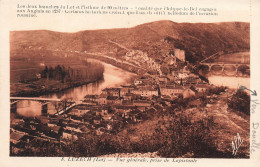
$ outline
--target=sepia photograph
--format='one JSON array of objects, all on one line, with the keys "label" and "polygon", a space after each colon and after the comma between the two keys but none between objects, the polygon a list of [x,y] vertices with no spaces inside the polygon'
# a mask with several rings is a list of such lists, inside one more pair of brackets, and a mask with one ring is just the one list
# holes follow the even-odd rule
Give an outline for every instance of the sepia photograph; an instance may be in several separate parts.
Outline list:
[{"label": "sepia photograph", "polygon": [[260,37],[259,29],[260,23],[260,0],[219,0],[217,4],[209,0],[167,0],[159,2],[152,0],[112,0],[108,1],[100,0],[43,0],[10,1],[2,0],[0,4],[0,36],[1,40],[0,55],[0,108],[1,112],[0,131],[0,167],[40,167],[45,166],[60,167],[94,167],[121,166],[125,167],[142,166],[156,167],[209,166],[255,167],[260,161],[260,107],[259,91]]},{"label": "sepia photograph", "polygon": [[173,20],[157,20],[126,28],[119,28],[88,30],[84,30],[76,32],[63,32],[47,30],[22,30],[10,31],[10,157],[128,157],[169,158],[250,158],[250,96],[257,93],[250,90],[250,22],[180,23]]}]

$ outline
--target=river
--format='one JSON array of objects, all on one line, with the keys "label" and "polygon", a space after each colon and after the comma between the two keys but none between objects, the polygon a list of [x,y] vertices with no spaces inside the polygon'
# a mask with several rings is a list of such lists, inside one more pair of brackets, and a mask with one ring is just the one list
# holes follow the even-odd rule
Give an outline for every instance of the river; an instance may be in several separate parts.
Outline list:
[{"label": "river", "polygon": [[42,97],[58,99],[71,99],[74,101],[78,101],[83,100],[86,95],[91,94],[100,94],[102,89],[109,87],[118,87],[123,84],[128,84],[132,82],[134,77],[136,76],[136,74],[123,70],[112,65],[97,60],[89,59],[88,58],[88,62],[94,61],[97,62],[102,63],[104,66],[104,79],[100,81],[77,87],[65,90],[60,92],[42,96]]},{"label": "river", "polygon": [[[109,87],[119,87],[120,85],[133,83],[132,82],[134,78],[135,78],[136,74],[126,71],[109,64],[95,60],[87,60],[89,61],[96,61],[102,63],[104,66],[104,74],[103,80],[85,85],[80,86],[68,89],[57,93],[53,93],[46,95],[41,96],[41,97],[57,99],[70,99],[74,101],[78,102],[84,99],[85,96],[89,94],[100,94],[102,90],[103,89]],[[40,115],[41,113],[41,109],[42,103],[35,101],[23,100],[17,103],[17,113],[24,116],[33,116]],[[52,107],[48,108],[48,112],[52,113],[56,110]]]},{"label": "river", "polygon": [[226,86],[230,88],[235,89],[239,88],[239,86],[244,86],[248,88],[250,88],[250,78],[246,77],[235,77],[219,76],[212,75],[208,77],[208,79],[210,83],[211,84],[219,86]]}]

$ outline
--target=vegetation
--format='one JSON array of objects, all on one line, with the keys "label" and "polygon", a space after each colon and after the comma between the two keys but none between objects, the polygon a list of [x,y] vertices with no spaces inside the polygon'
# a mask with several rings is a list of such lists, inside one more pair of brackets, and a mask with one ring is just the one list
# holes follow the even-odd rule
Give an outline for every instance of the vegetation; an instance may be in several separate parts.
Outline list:
[{"label": "vegetation", "polygon": [[228,88],[225,86],[213,86],[215,87],[210,87],[207,92],[207,94],[208,96],[213,95],[213,94],[218,95],[222,92],[226,92],[224,91]]},{"label": "vegetation", "polygon": [[244,114],[249,116],[250,114],[250,96],[244,91],[238,90],[231,98],[228,102],[228,107],[233,111],[239,114],[243,113]]},{"label": "vegetation", "polygon": [[93,80],[97,80],[103,77],[104,68],[101,64],[97,63],[93,64],[94,63],[86,63],[84,68],[80,69],[74,69],[70,67],[66,68],[63,66],[58,65],[54,68],[46,66],[45,65],[45,69],[42,71],[41,72],[41,77],[44,78],[57,80],[63,82],[61,83],[68,82],[76,82]]},{"label": "vegetation", "polygon": [[180,157],[188,153],[192,154],[194,158],[195,157],[207,157],[210,155],[214,155],[213,151],[216,151],[216,146],[213,142],[210,136],[210,129],[213,128],[213,117],[200,120],[195,122],[190,118],[182,114],[178,115],[175,115],[173,121],[169,122],[169,125],[157,128],[156,136],[164,138],[158,139],[164,142],[163,146],[159,150],[159,154],[163,157]]},{"label": "vegetation", "polygon": [[[192,122],[192,119],[183,115],[175,115],[170,118],[170,121],[162,122],[163,121],[157,123],[155,131],[152,136],[141,135],[139,142],[130,142],[130,138],[128,137],[106,134],[99,136],[93,133],[80,137],[77,141],[67,140],[62,143],[50,143],[46,142],[30,143],[23,152],[20,152],[19,155],[28,156],[76,156],[74,157],[83,156],[98,156],[107,154],[118,153],[147,152],[153,152],[158,151],[158,154],[163,157],[180,157],[188,153],[194,154],[194,157],[206,157],[212,153],[216,149],[210,138],[209,133],[210,130],[213,126],[213,119],[209,118],[196,122]],[[39,148],[39,150],[33,149],[34,147]]]}]

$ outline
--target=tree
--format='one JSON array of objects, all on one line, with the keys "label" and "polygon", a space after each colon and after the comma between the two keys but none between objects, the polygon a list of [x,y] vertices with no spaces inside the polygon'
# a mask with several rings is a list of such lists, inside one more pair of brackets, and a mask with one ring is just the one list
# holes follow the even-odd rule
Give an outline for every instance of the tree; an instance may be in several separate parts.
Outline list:
[{"label": "tree", "polygon": [[53,78],[53,73],[54,71],[52,67],[50,67],[48,72],[49,78]]},{"label": "tree", "polygon": [[45,68],[41,73],[41,77],[43,78],[47,78],[47,77],[49,70],[47,66],[45,66]]}]

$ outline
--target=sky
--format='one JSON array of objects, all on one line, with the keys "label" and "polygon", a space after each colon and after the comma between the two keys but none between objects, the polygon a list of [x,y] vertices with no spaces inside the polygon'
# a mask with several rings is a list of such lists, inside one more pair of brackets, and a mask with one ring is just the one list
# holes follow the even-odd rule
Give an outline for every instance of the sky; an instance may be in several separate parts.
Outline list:
[{"label": "sky", "polygon": [[[108,1],[102,0],[90,0],[86,1],[78,0],[58,0],[54,1],[44,0],[38,2],[34,0],[18,1],[15,0],[11,3],[5,0],[3,3],[7,12],[9,20],[9,26],[10,30],[31,30],[44,29],[65,32],[75,32],[83,30],[105,29],[118,28],[126,28],[149,22],[161,20],[170,20],[176,22],[224,22],[235,21],[250,22],[250,0],[228,0],[230,1],[222,0],[215,1],[203,0],[184,0],[180,1],[174,0],[163,0],[159,1],[149,0],[141,0],[143,1],[135,0],[128,1],[126,0],[112,0]],[[160,8],[169,7],[180,8],[184,7],[188,8],[192,7],[203,8],[216,8],[219,16],[189,16],[151,15],[111,15],[113,14],[102,15],[92,14],[94,15],[84,14],[38,14],[37,17],[27,18],[17,17],[16,13],[18,4],[20,5],[58,5],[58,6],[62,5],[79,6],[83,5],[90,6],[117,6],[115,7],[121,6],[135,9],[137,7],[147,7]]]}]

